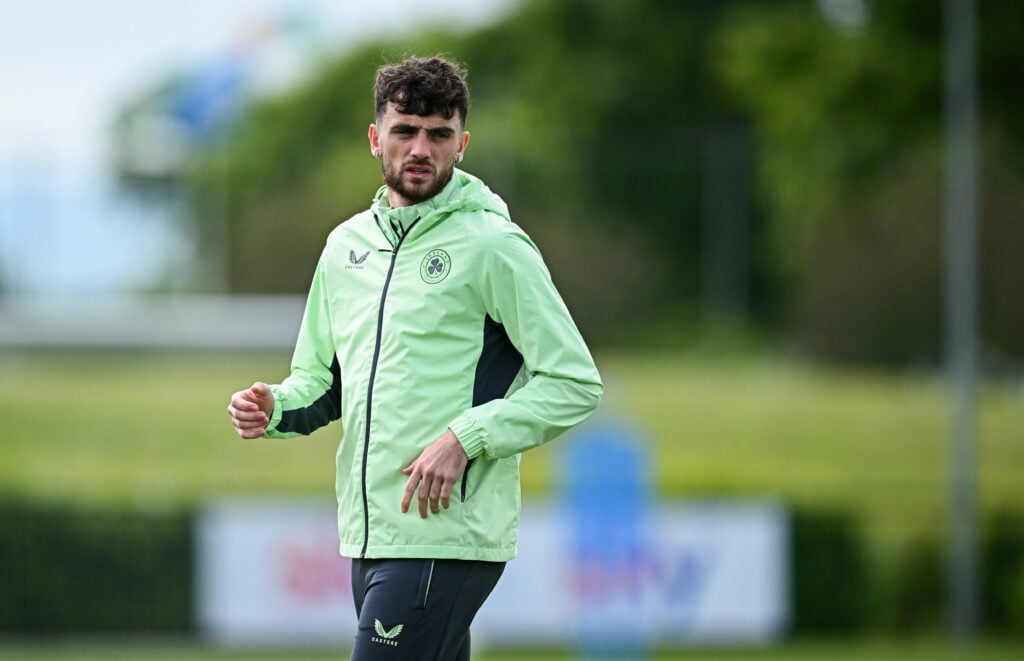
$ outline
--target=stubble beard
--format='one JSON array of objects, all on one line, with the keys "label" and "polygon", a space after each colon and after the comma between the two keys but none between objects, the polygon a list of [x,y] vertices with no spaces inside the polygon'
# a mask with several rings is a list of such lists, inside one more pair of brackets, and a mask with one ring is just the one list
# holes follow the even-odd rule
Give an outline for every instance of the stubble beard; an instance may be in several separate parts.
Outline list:
[{"label": "stubble beard", "polygon": [[[435,176],[428,182],[421,184],[407,185],[403,178],[405,165],[396,167],[386,157],[381,160],[382,173],[387,187],[405,199],[415,204],[429,199],[435,196],[446,186],[453,176],[454,163],[449,164],[444,170],[435,170]],[[426,165],[422,162],[412,162],[408,165]]]}]

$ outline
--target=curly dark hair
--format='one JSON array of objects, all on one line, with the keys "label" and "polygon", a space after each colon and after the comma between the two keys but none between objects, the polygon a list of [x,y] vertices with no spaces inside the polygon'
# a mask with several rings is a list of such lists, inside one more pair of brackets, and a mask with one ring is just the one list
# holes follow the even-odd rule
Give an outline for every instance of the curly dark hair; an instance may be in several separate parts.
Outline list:
[{"label": "curly dark hair", "polygon": [[400,113],[428,116],[439,112],[445,119],[450,119],[457,111],[464,126],[468,112],[469,91],[465,82],[466,72],[462,65],[438,56],[427,59],[412,57],[399,64],[385,65],[377,69],[374,91],[376,120],[380,122],[388,102],[393,102]]}]

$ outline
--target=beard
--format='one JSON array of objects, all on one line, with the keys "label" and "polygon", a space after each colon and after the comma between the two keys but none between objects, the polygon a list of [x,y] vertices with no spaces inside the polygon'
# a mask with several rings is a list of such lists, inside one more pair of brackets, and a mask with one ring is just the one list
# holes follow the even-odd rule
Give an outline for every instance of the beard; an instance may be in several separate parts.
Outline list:
[{"label": "beard", "polygon": [[426,181],[409,183],[404,179],[404,170],[407,165],[428,165],[420,160],[397,166],[386,158],[382,158],[381,168],[385,183],[393,191],[413,204],[425,201],[437,195],[448,183],[452,177],[454,168],[454,162],[448,164],[444,169],[439,170],[430,166],[434,171],[434,176]]}]

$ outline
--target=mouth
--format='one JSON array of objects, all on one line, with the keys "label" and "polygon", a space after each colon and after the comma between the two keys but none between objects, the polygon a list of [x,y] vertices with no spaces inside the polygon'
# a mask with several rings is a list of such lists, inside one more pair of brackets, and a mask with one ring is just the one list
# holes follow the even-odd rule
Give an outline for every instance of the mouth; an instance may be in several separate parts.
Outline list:
[{"label": "mouth", "polygon": [[420,180],[425,179],[432,175],[432,168],[425,165],[410,165],[405,167],[404,171],[406,175],[415,180]]}]

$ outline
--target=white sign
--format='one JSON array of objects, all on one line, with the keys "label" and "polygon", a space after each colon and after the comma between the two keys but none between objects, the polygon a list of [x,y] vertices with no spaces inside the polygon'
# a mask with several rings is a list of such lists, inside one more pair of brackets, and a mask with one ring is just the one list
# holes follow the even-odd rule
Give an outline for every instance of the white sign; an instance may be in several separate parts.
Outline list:
[{"label": "white sign", "polygon": [[784,634],[789,616],[788,530],[784,509],[764,502],[737,502],[733,503],[672,503],[656,507],[638,531],[642,543],[634,547],[609,540],[620,551],[595,558],[574,547],[572,517],[558,509],[523,509],[518,558],[508,564],[504,576],[478,615],[473,628],[489,641],[521,644],[525,641],[558,644],[572,643],[578,637],[605,637],[613,646],[617,639],[636,639],[648,644],[706,642],[768,642]]},{"label": "white sign", "polygon": [[[578,640],[625,638],[647,644],[709,642],[768,642],[783,634],[789,618],[788,526],[784,510],[769,502],[734,501],[662,504],[627,534],[639,544],[610,538],[605,549],[577,545],[578,523],[560,508],[537,505],[523,507],[518,558],[508,563],[505,573],[473,624],[474,638],[486,643],[525,645],[573,645]],[[197,591],[200,629],[216,641],[232,644],[350,644],[356,625],[350,585],[350,561],[338,556],[334,507],[314,503],[226,502],[208,506],[199,518]]]},{"label": "white sign", "polygon": [[201,631],[216,641],[229,644],[350,644],[355,634],[356,624],[350,582],[351,561],[338,555],[337,520],[335,510],[330,504],[294,502],[227,501],[205,507],[199,518],[197,540],[197,611]]}]

